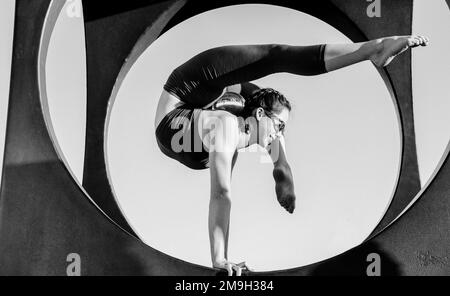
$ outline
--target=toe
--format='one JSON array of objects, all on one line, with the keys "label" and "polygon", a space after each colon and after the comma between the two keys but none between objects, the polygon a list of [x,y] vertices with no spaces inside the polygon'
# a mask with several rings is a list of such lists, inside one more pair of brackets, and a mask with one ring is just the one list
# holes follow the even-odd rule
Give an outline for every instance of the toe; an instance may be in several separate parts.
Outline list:
[{"label": "toe", "polygon": [[420,43],[420,38],[419,40],[418,36],[414,36],[414,37],[408,39],[408,46],[413,47],[415,47],[419,45]]},{"label": "toe", "polygon": [[419,36],[420,38],[421,43],[420,44],[421,46],[425,46],[428,45],[429,39],[427,37],[423,36]]}]

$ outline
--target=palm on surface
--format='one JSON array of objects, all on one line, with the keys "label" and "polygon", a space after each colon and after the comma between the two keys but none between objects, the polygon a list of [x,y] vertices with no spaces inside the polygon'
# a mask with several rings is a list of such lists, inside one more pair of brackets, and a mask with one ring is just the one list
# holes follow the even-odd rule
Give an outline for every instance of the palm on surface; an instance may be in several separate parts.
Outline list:
[{"label": "palm on surface", "polygon": [[243,270],[251,271],[255,271],[254,270],[248,267],[245,261],[237,264],[232,262],[228,260],[223,260],[219,262],[218,262],[213,265],[213,267],[221,269],[227,270],[228,274],[228,276],[232,276],[234,271],[236,272],[236,276],[241,276]]}]

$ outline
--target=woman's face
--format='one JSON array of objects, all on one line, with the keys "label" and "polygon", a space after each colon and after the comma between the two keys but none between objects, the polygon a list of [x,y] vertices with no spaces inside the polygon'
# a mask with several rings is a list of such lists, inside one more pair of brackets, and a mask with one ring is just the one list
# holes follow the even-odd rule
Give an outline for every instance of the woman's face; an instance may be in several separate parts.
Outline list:
[{"label": "woman's face", "polygon": [[270,145],[272,141],[283,134],[287,123],[289,119],[289,111],[287,108],[283,108],[281,112],[275,113],[270,113],[266,111],[262,108],[257,108],[255,116],[257,120],[259,128],[259,134],[257,128],[254,129],[254,131],[256,138],[255,142],[265,148]]}]

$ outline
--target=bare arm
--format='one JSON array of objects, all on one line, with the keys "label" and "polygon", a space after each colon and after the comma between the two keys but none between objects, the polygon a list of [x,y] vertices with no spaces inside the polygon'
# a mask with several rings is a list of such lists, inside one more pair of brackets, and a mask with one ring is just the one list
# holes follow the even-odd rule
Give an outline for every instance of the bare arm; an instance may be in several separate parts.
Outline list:
[{"label": "bare arm", "polygon": [[294,187],[293,177],[291,169],[287,159],[285,147],[285,140],[283,135],[274,140],[271,145],[266,148],[268,152],[271,157],[274,167],[273,172],[273,176],[276,184],[275,189],[277,196],[277,198],[281,206],[286,209],[289,213],[293,213],[295,209],[295,205],[296,197]]},{"label": "bare arm", "polygon": [[219,117],[219,124],[222,124],[223,129],[217,127],[212,131],[211,137],[214,137],[214,146],[210,147],[209,160],[210,164],[211,192],[209,208],[209,218],[208,223],[210,242],[212,266],[223,268],[224,264],[227,260],[227,240],[230,216],[231,204],[231,176],[233,160],[236,150],[238,137],[237,130],[237,120],[235,123],[227,117]]}]

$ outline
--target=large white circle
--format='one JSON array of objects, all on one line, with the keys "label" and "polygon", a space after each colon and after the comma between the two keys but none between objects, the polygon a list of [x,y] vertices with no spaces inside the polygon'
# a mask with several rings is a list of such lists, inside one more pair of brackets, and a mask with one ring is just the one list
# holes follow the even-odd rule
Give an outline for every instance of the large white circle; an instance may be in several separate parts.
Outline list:
[{"label": "large white circle", "polygon": [[[293,170],[298,201],[296,212],[290,216],[277,204],[271,172],[272,165],[261,162],[262,153],[241,153],[233,174],[229,260],[240,261],[245,260],[258,271],[290,268],[315,262],[338,254],[358,244],[366,238],[381,218],[392,196],[397,180],[400,157],[400,136],[395,106],[379,74],[368,61],[335,72],[313,77],[278,74],[256,81],[258,85],[277,88],[291,100],[293,107],[286,137],[288,158]],[[287,8],[265,5],[240,5],[209,11],[187,20],[170,30],[153,43],[136,62],[123,82],[112,109],[108,133],[107,150],[110,174],[120,205],[131,224],[147,244],[170,255],[195,263],[210,266],[208,231],[209,170],[194,171],[163,155],[156,144],[153,125],[156,107],[164,83],[172,70],[195,54],[212,47],[230,44],[278,43],[298,45],[351,42],[342,33],[316,18]]]}]

